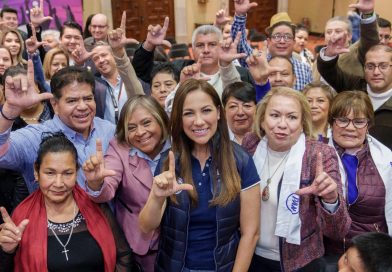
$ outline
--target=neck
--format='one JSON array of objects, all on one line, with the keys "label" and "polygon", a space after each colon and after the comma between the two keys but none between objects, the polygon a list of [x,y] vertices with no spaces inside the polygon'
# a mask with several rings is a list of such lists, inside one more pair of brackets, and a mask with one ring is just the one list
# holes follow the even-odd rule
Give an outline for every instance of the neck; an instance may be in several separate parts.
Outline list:
[{"label": "neck", "polygon": [[203,65],[201,68],[201,72],[207,75],[212,75],[216,74],[219,70],[219,66],[217,65]]},{"label": "neck", "polygon": [[60,203],[54,203],[46,199],[45,200],[45,204],[47,216],[48,219],[54,222],[59,223],[67,222],[73,219],[75,215],[74,210],[76,213],[77,207],[75,208],[76,203],[75,201],[72,194],[66,200]]},{"label": "neck", "polygon": [[38,103],[36,104],[30,108],[27,109],[22,112],[20,116],[23,120],[24,118],[29,119],[37,119],[35,120],[26,120],[29,121],[38,121],[39,117],[42,113],[44,108],[44,106],[42,103]]},{"label": "neck", "polygon": [[317,123],[313,123],[313,131],[314,135],[321,135],[325,137],[326,135],[327,137],[327,122],[325,121]]},{"label": "neck", "polygon": [[209,145],[207,144],[203,145],[195,145],[192,151],[192,155],[199,160],[202,165],[204,165],[204,163],[208,158],[210,155]]},{"label": "neck", "polygon": [[118,72],[116,71],[106,76],[105,74],[105,77],[110,84],[112,85],[116,85],[118,81]]},{"label": "neck", "polygon": [[239,144],[241,145],[242,144],[242,140],[243,140],[245,134],[234,134],[234,136],[238,143]]}]

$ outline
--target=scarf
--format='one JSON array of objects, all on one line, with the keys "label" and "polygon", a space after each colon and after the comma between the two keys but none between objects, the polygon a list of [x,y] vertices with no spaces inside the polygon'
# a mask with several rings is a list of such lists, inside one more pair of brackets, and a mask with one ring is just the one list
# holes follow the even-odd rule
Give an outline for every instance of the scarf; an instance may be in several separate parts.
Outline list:
[{"label": "scarf", "polygon": [[[15,271],[35,271],[40,272],[47,271],[47,245],[48,233],[46,208],[44,201],[44,197],[41,190],[37,190],[22,202],[15,210],[12,216],[13,221],[18,226],[23,219],[29,219],[29,223],[24,232],[15,256]],[[73,196],[80,211],[86,221],[87,228],[90,233],[97,242],[101,249],[103,254],[105,272],[110,272],[114,271],[116,262],[116,247],[112,231],[104,215],[97,204],[93,203],[82,189],[76,184],[73,190]]]},{"label": "scarf", "polygon": [[[279,197],[275,235],[285,238],[288,243],[300,245],[301,241],[301,221],[299,215],[299,196],[294,193],[299,189],[300,185],[302,165],[302,161],[305,151],[305,135],[302,133],[296,143],[291,148],[284,169]],[[266,137],[264,137],[259,143],[253,156],[254,162],[258,169],[259,176],[261,176],[260,170],[262,171],[266,158],[268,141]],[[266,185],[266,181],[261,181],[260,186],[262,189]]]}]

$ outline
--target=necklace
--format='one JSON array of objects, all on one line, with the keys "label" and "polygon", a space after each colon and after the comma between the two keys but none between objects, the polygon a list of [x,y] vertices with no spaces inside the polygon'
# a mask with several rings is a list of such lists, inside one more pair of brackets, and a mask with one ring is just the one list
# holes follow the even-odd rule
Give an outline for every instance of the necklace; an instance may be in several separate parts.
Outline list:
[{"label": "necklace", "polygon": [[[70,251],[66,249],[67,246],[70,241],[70,240],[72,236],[75,223],[76,204],[76,202],[75,201],[74,206],[73,213],[73,217],[71,229],[69,236],[65,244],[63,244],[55,232],[52,227],[49,227],[49,228],[52,232],[54,235],[56,239],[63,248],[64,250],[60,252],[64,254],[65,254],[66,260],[67,262],[68,260],[68,253]],[[49,222],[48,223],[49,225]]]},{"label": "necklace", "polygon": [[267,146],[267,158],[268,174],[269,178],[267,180],[267,184],[264,188],[262,192],[262,200],[264,201],[268,201],[270,196],[270,193],[269,186],[272,181],[273,176],[275,175],[277,171],[281,166],[282,164],[286,159],[289,153],[288,151],[283,158],[279,163],[272,175],[270,175],[269,155],[269,149]]}]

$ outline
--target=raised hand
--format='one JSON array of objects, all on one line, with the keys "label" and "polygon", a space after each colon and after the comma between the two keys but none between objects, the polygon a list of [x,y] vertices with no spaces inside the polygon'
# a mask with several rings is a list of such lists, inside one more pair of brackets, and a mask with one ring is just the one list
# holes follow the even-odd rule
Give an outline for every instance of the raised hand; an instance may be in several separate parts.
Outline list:
[{"label": "raised hand", "polygon": [[300,189],[295,193],[298,195],[311,195],[319,196],[324,202],[329,203],[335,203],[338,198],[338,190],[336,182],[326,173],[324,172],[323,167],[323,159],[322,154],[320,151],[317,155],[316,168],[316,175],[314,180],[310,186]]},{"label": "raised hand", "polygon": [[245,16],[249,10],[250,9],[253,7],[255,7],[259,5],[255,2],[250,3],[250,1],[248,0],[234,0],[235,6],[235,14],[241,16]]},{"label": "raised hand", "polygon": [[126,38],[126,11],[123,11],[120,28],[115,29],[108,32],[108,41],[111,47],[113,52],[115,56],[122,57],[124,54],[124,47],[128,44],[134,43],[138,44],[139,43],[136,39]]},{"label": "raised hand", "polygon": [[149,51],[153,51],[154,50],[156,46],[163,45],[167,47],[171,47],[171,45],[169,41],[165,40],[166,34],[169,24],[169,17],[166,17],[164,23],[162,27],[159,25],[154,25],[156,26],[150,25],[148,27],[148,31],[146,40],[143,44],[144,48]]},{"label": "raised hand", "polygon": [[95,191],[99,191],[104,181],[104,177],[113,176],[117,173],[113,170],[106,169],[105,167],[103,155],[102,143],[100,139],[96,139],[96,154],[91,156],[90,159],[86,160],[83,165],[83,169],[87,182],[88,186]]},{"label": "raised hand", "polygon": [[14,253],[19,243],[22,238],[23,233],[29,221],[28,219],[24,219],[17,227],[14,223],[4,207],[0,207],[0,210],[2,218],[4,222],[1,229],[0,234],[0,245],[3,251],[7,253]]},{"label": "raised hand", "polygon": [[231,18],[226,16],[226,13],[224,9],[220,9],[216,14],[214,25],[218,27],[222,27],[228,23],[229,21],[230,23]]},{"label": "raised hand", "polygon": [[168,171],[163,172],[159,175],[154,177],[153,182],[152,190],[153,194],[157,197],[167,197],[172,195],[182,190],[193,190],[193,186],[189,184],[179,184],[176,179],[175,168],[175,160],[173,152],[169,150],[169,167]]},{"label": "raised hand", "polygon": [[9,76],[6,77],[4,89],[6,101],[3,107],[3,112],[8,118],[13,119],[20,115],[21,112],[42,101],[54,97],[51,93],[46,92],[39,94],[36,90],[34,79],[34,70],[32,61],[28,59],[27,72],[27,76],[22,74],[17,75],[13,77]]},{"label": "raised hand", "polygon": [[30,20],[32,25],[36,27],[40,26],[41,24],[45,22],[53,19],[52,17],[48,16],[44,16],[43,0],[40,0],[40,5],[31,9],[30,10]]},{"label": "raised hand", "polygon": [[219,62],[220,66],[225,67],[229,65],[234,59],[244,58],[247,56],[246,53],[237,53],[237,49],[239,41],[240,41],[241,33],[242,32],[238,32],[234,41],[233,42],[231,38],[225,39],[227,40],[220,41],[219,56]]},{"label": "raised hand", "polygon": [[203,53],[200,53],[199,57],[197,62],[191,65],[189,65],[183,68],[180,75],[180,83],[190,78],[199,79],[208,80],[211,78],[209,77],[203,77],[200,71],[201,71],[201,67],[203,62]]},{"label": "raised hand", "polygon": [[73,50],[71,54],[74,60],[77,65],[83,65],[93,54],[92,52],[88,52],[85,48],[83,39],[82,36],[79,40],[79,43],[74,50]]},{"label": "raised hand", "polygon": [[361,13],[366,14],[370,14],[374,12],[375,2],[375,0],[359,0],[358,2],[354,4],[350,4],[349,7],[352,8],[357,8]]},{"label": "raised hand", "polygon": [[46,42],[41,42],[37,41],[36,34],[35,26],[32,23],[31,27],[32,31],[32,36],[28,39],[25,41],[26,49],[29,54],[31,54],[35,53],[38,48]]},{"label": "raised hand", "polygon": [[252,76],[256,84],[261,85],[263,85],[267,83],[270,74],[276,72],[281,72],[284,70],[282,67],[270,66],[267,59],[267,50],[260,51],[256,50],[254,50],[252,54],[246,59],[246,61],[248,65],[248,69]]},{"label": "raised hand", "polygon": [[332,57],[345,53],[349,52],[349,50],[347,46],[348,42],[348,36],[347,32],[343,32],[343,33],[338,34],[331,36],[331,37],[327,42],[327,46],[324,52],[325,56]]}]

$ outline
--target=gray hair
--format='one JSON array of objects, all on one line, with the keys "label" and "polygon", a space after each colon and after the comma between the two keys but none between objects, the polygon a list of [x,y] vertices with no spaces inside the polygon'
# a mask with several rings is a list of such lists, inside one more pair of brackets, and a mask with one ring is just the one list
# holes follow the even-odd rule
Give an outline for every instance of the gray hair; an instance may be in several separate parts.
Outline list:
[{"label": "gray hair", "polygon": [[350,34],[352,34],[352,25],[350,21],[350,20],[346,19],[348,18],[344,16],[336,16],[332,18],[331,18],[327,21],[326,25],[327,27],[327,24],[331,22],[338,21],[345,23],[347,25],[347,29]]},{"label": "gray hair", "polygon": [[217,27],[212,25],[201,25],[193,31],[192,38],[192,48],[195,48],[196,37],[200,34],[205,35],[212,33],[212,34],[216,34],[219,41],[222,40],[222,34],[221,30]]},{"label": "gray hair", "polygon": [[43,40],[45,36],[53,36],[54,39],[58,42],[59,42],[60,34],[61,33],[57,30],[52,29],[48,29],[48,30],[43,31],[41,35],[41,36]]}]

